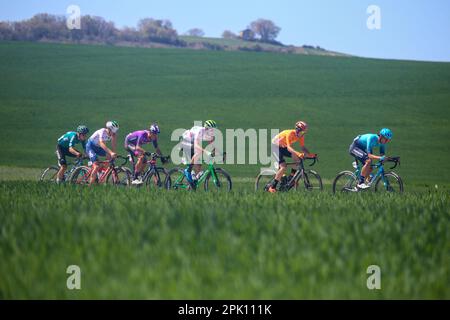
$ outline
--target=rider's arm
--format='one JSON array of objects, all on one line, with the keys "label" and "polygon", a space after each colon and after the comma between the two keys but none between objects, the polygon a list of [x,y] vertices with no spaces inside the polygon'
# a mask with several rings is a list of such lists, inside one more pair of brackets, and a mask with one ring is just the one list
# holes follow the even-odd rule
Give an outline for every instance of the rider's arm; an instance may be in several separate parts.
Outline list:
[{"label": "rider's arm", "polygon": [[77,157],[81,157],[82,154],[75,149],[76,148],[70,147],[69,148],[69,152],[76,156]]},{"label": "rider's arm", "polygon": [[367,149],[368,156],[370,159],[377,160],[381,159],[382,156],[378,156],[374,154],[373,153],[373,148],[372,141],[370,139],[366,139],[368,140],[367,142],[366,151]]},{"label": "rider's arm", "polygon": [[116,148],[117,136],[116,134],[113,134],[111,140],[112,150],[114,154],[116,152]]},{"label": "rider's arm", "polygon": [[157,139],[153,140],[152,142],[157,154],[161,156],[162,156],[162,153],[158,145],[158,143]]},{"label": "rider's arm", "polygon": [[298,155],[299,155],[299,152],[298,152],[294,149],[291,147],[292,141],[290,139],[290,135],[287,135],[286,138],[286,142],[287,150],[291,153]]},{"label": "rider's arm", "polygon": [[99,139],[99,143],[100,147],[104,150],[110,155],[114,152],[110,150],[105,143],[102,138],[101,136]]},{"label": "rider's arm", "polygon": [[78,157],[79,157],[82,155],[74,148],[73,147],[75,143],[75,135],[73,135],[70,140],[69,143],[69,152]]}]

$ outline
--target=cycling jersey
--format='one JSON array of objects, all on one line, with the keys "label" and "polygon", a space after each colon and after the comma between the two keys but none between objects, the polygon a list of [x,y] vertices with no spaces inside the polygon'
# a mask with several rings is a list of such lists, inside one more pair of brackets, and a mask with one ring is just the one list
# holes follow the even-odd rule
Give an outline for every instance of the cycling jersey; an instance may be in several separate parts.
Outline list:
[{"label": "cycling jersey", "polygon": [[301,147],[304,147],[304,137],[303,135],[299,137],[296,134],[296,130],[285,130],[276,135],[272,140],[272,144],[278,145],[279,147],[283,148],[287,148],[287,147],[292,145],[294,142],[298,141]]},{"label": "cycling jersey", "polygon": [[195,140],[207,141],[210,142],[214,140],[214,137],[207,132],[211,131],[207,129],[208,128],[197,126],[193,126],[190,130],[186,130],[183,134],[182,136],[183,144],[188,145],[193,145]]},{"label": "cycling jersey", "polygon": [[86,142],[78,139],[77,134],[76,132],[70,131],[61,136],[58,140],[58,145],[64,149],[68,149],[79,143],[81,143],[84,150],[86,147]]},{"label": "cycling jersey", "polygon": [[94,132],[91,136],[88,141],[89,142],[94,145],[99,147],[100,146],[99,142],[100,140],[100,136],[103,141],[109,141],[112,139],[112,135],[108,135],[108,132],[106,128],[102,128]]},{"label": "cycling jersey", "polygon": [[355,145],[368,153],[373,154],[373,148],[378,147],[379,147],[380,153],[381,154],[385,154],[385,144],[381,144],[379,141],[379,136],[376,134],[366,134],[358,136],[353,141],[357,144]]},{"label": "cycling jersey", "polygon": [[146,130],[141,130],[130,133],[126,136],[125,141],[125,145],[127,149],[128,145],[139,146],[152,142],[154,147],[156,148],[158,147],[157,138],[153,139],[149,138],[150,131]]}]

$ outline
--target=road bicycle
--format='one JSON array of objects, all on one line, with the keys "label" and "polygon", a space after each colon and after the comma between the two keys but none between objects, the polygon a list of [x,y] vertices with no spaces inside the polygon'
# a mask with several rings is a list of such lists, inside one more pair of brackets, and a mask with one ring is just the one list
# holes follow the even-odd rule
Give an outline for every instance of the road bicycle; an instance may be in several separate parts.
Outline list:
[{"label": "road bicycle", "polygon": [[[318,157],[305,157],[304,159],[300,159],[300,162],[296,163],[285,163],[289,166],[297,166],[296,170],[294,175],[283,176],[277,186],[277,191],[286,192],[293,189],[297,191],[306,191],[310,192],[323,190],[323,186],[321,177],[316,171],[304,168],[304,160],[312,160],[312,162],[309,166],[315,165],[318,160]],[[255,185],[255,191],[268,191],[275,177],[276,171],[271,169],[262,171],[256,178]]]},{"label": "road bicycle", "polygon": [[[198,178],[192,177],[194,178],[193,183],[189,183],[184,173],[184,168],[178,167],[169,170],[169,174],[166,183],[166,188],[170,190],[180,190],[184,189],[189,190],[196,190],[203,182],[205,191],[219,192],[222,191],[231,191],[232,187],[232,183],[230,175],[223,169],[214,166],[214,160],[217,156],[210,156],[207,163],[207,167],[204,171],[200,173]],[[223,154],[223,159],[225,159],[226,153]]]},{"label": "road bicycle", "polygon": [[[99,169],[97,173],[96,182],[100,184],[109,184],[128,187],[131,183],[131,177],[127,171],[124,166],[128,161],[128,157],[120,156],[119,154],[116,159],[102,161],[98,161]],[[70,178],[71,183],[85,185],[90,183],[90,177],[92,172],[93,166],[80,166],[74,170]],[[115,166],[115,160],[117,159],[122,159],[125,161],[119,166]]]},{"label": "road bicycle", "polygon": [[[168,171],[165,168],[157,166],[157,159],[161,159],[161,163],[165,163],[170,160],[170,156],[165,157],[161,156],[156,153],[145,152],[145,157],[144,161],[146,165],[148,165],[147,169],[142,176],[143,183],[140,185],[135,185],[139,187],[145,185],[147,189],[160,188],[166,188],[166,182],[169,175]],[[123,169],[127,170],[130,177],[134,177],[134,171],[135,163],[133,157],[129,155],[129,159],[132,169],[126,168]]]},{"label": "road bicycle", "polygon": [[374,184],[374,192],[395,192],[399,193],[403,192],[403,182],[400,176],[393,171],[387,172],[384,169],[384,162],[392,162],[395,164],[389,169],[391,170],[400,165],[400,157],[386,157],[385,161],[379,161],[376,163],[371,165],[377,172],[372,173],[368,181],[366,183],[371,187],[366,189],[361,189],[357,187],[361,175],[361,171],[363,166],[358,159],[355,158],[355,162],[353,162],[353,166],[356,170],[354,172],[350,171],[341,171],[336,177],[333,182],[333,193],[344,192],[359,192],[362,190],[370,190]]},{"label": "road bicycle", "polygon": [[[57,176],[57,174],[60,168],[59,166],[50,166],[43,171],[39,179],[40,182],[56,182]],[[70,177],[75,170],[79,167],[83,165],[83,160],[88,158],[86,157],[80,157],[73,161],[69,167],[65,172],[63,176],[63,181],[69,181]]]}]

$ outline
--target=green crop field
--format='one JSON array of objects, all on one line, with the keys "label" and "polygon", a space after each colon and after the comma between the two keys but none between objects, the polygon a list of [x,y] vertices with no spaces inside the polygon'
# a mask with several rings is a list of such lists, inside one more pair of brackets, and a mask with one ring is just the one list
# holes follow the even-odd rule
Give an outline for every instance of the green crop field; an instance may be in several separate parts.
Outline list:
[{"label": "green crop field", "polygon": [[[449,201],[450,173],[450,63],[438,63],[245,52],[222,52],[181,49],[156,49],[12,42],[0,42],[0,294],[0,298],[167,298],[171,299],[222,298],[294,299],[309,298],[450,298],[450,262]],[[119,152],[123,154],[122,139],[131,131],[144,128],[153,120],[158,120],[162,130],[160,142],[163,153],[169,154],[176,142],[169,136],[176,128],[190,128],[195,120],[215,119],[221,129],[290,129],[297,119],[305,119],[310,125],[305,144],[321,157],[315,168],[325,180],[325,191],[320,194],[292,193],[271,195],[253,192],[253,181],[261,165],[223,165],[233,178],[233,192],[220,194],[163,191],[150,193],[145,190],[104,187],[56,186],[35,182],[43,167],[56,163],[54,152],[57,137],[84,122],[92,131],[102,127],[109,118],[120,121]],[[329,184],[339,171],[352,168],[347,146],[357,134],[378,131],[382,126],[394,130],[394,138],[388,147],[388,154],[401,156],[402,164],[394,170],[404,179],[405,193],[401,195],[383,195],[370,192],[333,196]],[[66,267],[73,264],[82,269],[82,290],[68,290]],[[381,291],[366,288],[367,267],[373,264],[381,267]]]}]

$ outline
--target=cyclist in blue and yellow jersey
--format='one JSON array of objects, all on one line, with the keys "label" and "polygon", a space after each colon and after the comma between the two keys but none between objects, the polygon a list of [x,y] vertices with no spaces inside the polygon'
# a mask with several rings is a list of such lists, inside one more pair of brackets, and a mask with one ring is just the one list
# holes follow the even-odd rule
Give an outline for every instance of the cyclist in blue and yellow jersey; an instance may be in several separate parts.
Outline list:
[{"label": "cyclist in blue and yellow jersey", "polygon": [[[119,129],[119,125],[117,121],[108,121],[105,128],[100,129],[94,132],[88,140],[86,148],[89,158],[92,163],[93,167],[90,178],[90,182],[91,184],[95,182],[97,177],[97,173],[100,168],[98,161],[98,156],[106,156],[108,160],[116,158],[116,134]],[[106,142],[111,140],[111,149],[107,147]]]},{"label": "cyclist in blue and yellow jersey", "polygon": [[[387,128],[382,128],[378,134],[367,134],[359,135],[355,138],[350,146],[349,151],[350,155],[356,158],[363,163],[360,179],[357,187],[361,189],[366,189],[371,186],[365,183],[366,180],[370,175],[372,169],[371,164],[373,160],[385,161],[385,153],[386,149],[385,145],[392,139],[393,135],[392,131]],[[375,155],[373,152],[375,147],[379,147],[380,156]]]},{"label": "cyclist in blue and yellow jersey", "polygon": [[89,129],[84,125],[79,125],[75,131],[70,131],[66,133],[59,138],[57,142],[56,151],[57,159],[58,157],[59,170],[57,174],[57,183],[59,183],[63,180],[64,174],[67,168],[66,156],[79,158],[84,155],[73,147],[77,144],[81,143],[84,150],[86,149],[86,140]]}]

